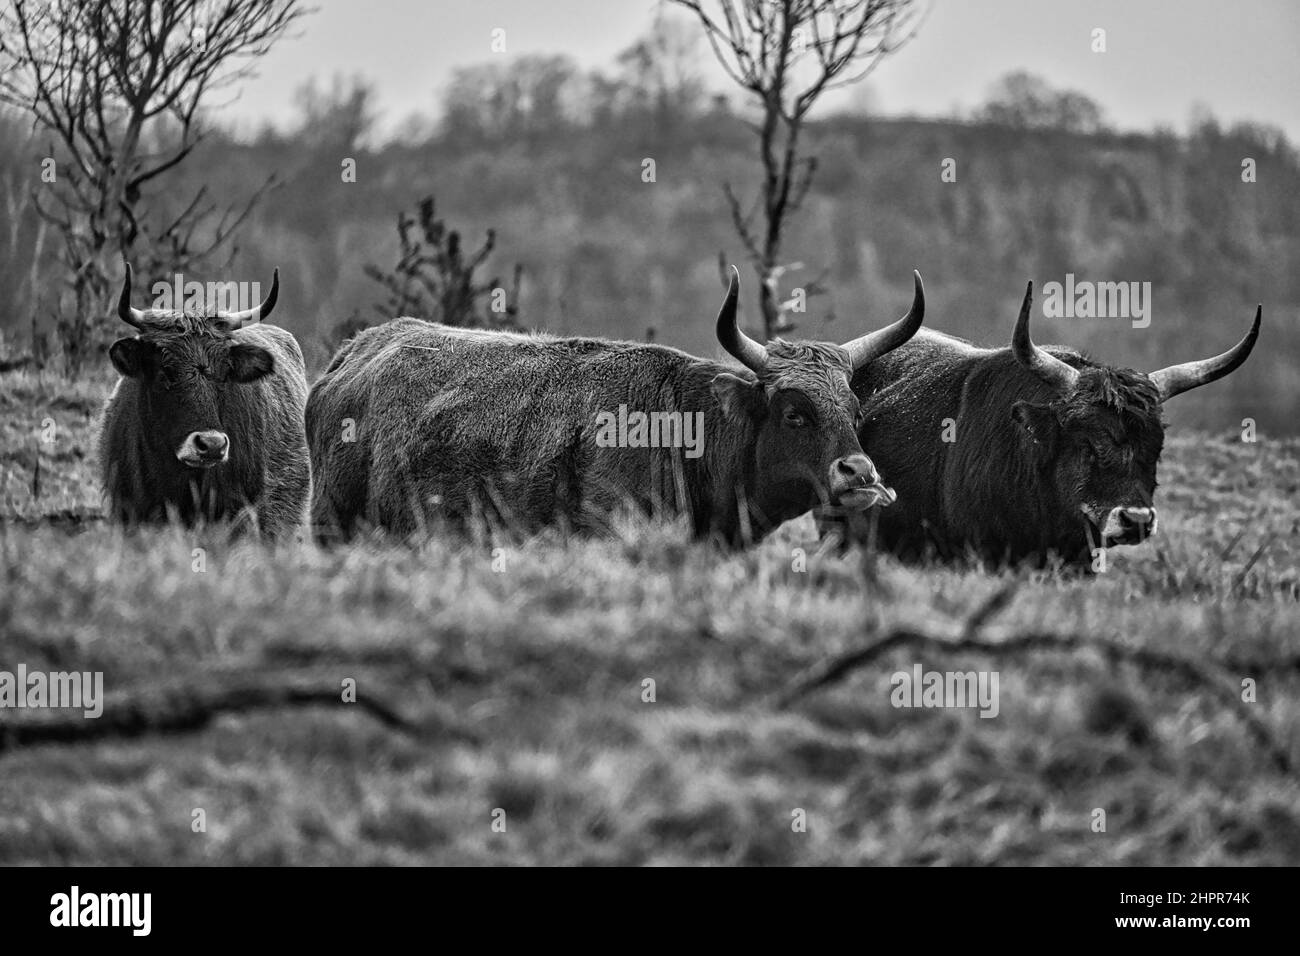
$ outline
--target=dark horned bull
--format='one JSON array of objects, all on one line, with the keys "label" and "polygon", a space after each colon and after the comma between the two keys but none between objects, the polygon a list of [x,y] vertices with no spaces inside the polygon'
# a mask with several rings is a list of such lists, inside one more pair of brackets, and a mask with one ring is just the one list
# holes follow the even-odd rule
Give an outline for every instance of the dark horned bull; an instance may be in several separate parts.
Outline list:
[{"label": "dark horned bull", "polygon": [[[1236,346],[1217,357],[1171,366],[1148,374],[1102,365],[1073,349],[1035,346],[1028,332],[1033,283],[1028,284],[1010,348],[986,349],[929,329],[854,376],[853,389],[865,408],[859,435],[864,450],[889,478],[900,498],[897,506],[879,514],[877,533],[882,546],[906,558],[976,556],[998,562],[1045,562],[1053,553],[1070,563],[1088,563],[1095,548],[1138,543],[1157,532],[1156,472],[1165,434],[1160,406],[1174,396],[1228,375],[1247,359],[1258,337],[1262,309],[1257,309],[1252,328]],[[852,515],[842,518],[820,517],[821,530],[860,540],[869,532],[866,525]]]},{"label": "dark horned bull", "polygon": [[923,319],[924,299],[918,275],[912,309],[896,323],[843,345],[775,340],[763,347],[737,327],[738,275],[734,270],[717,322],[717,339],[744,367],[734,368],[659,345],[468,330],[404,318],[364,331],[342,346],[308,398],[307,423],[315,480],[312,515],[318,535],[349,535],[364,524],[406,534],[437,521],[486,521],[526,532],[554,523],[583,531],[605,528],[612,513],[628,502],[649,513],[687,515],[695,534],[740,546],[824,501],[858,509],[893,501],[855,435],[859,403],[850,388],[850,376],[913,335]]},{"label": "dark horned bull", "polygon": [[303,357],[295,338],[283,328],[259,324],[271,313],[278,297],[278,269],[266,300],[245,311],[214,313],[133,308],[130,303],[132,271],[128,264],[117,315],[136,330],[136,336],[113,342],[108,355],[121,377],[106,405],[97,442],[103,489],[111,516],[126,523],[157,522],[174,518],[186,524],[235,518],[252,519],[263,534],[275,536],[302,526],[310,494],[310,471],[303,420],[307,390]]}]

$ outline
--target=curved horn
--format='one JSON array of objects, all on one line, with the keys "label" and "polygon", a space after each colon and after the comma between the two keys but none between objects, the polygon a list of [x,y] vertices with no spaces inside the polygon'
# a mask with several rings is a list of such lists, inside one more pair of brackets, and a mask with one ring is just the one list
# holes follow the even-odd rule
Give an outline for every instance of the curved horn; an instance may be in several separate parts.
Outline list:
[{"label": "curved horn", "polygon": [[231,327],[241,327],[265,319],[272,311],[277,301],[279,288],[278,267],[274,270],[272,287],[267,297],[257,306],[243,311],[228,313],[221,318]]},{"label": "curved horn", "polygon": [[921,326],[925,310],[924,289],[919,272],[914,270],[914,299],[909,311],[899,320],[883,329],[863,335],[844,344],[843,348],[849,353],[854,371],[859,370],[871,361],[908,341]]},{"label": "curved horn", "polygon": [[140,310],[131,307],[130,300],[133,275],[131,264],[126,263],[124,281],[118,307],[118,317],[135,328],[141,328],[145,314]]},{"label": "curved horn", "polygon": [[717,319],[716,331],[718,340],[727,351],[749,369],[760,375],[764,372],[767,362],[767,353],[763,347],[740,330],[737,323],[737,310],[739,290],[739,272],[733,264],[730,268],[731,274],[727,293]]},{"label": "curved horn", "polygon": [[1262,304],[1257,306],[1256,314],[1251,328],[1244,338],[1229,350],[1215,357],[1183,363],[1152,372],[1149,376],[1158,389],[1161,403],[1181,393],[1224,377],[1239,367],[1251,353],[1259,333],[1262,315]]},{"label": "curved horn", "polygon": [[1034,344],[1029,335],[1029,315],[1033,297],[1033,284],[1031,279],[1027,285],[1025,295],[1012,339],[1012,350],[1018,362],[1061,393],[1067,392],[1075,385],[1079,374],[1077,370]]}]

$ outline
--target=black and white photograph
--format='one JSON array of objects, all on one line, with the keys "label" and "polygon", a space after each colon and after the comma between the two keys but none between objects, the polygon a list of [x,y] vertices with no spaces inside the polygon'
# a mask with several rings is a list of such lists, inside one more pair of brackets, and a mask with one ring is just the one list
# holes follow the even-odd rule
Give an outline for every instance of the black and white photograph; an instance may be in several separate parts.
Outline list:
[{"label": "black and white photograph", "polygon": [[112,895],[114,873],[278,867],[1036,868],[1041,874],[1193,867],[1205,877],[1133,880],[1076,910],[1116,936],[1159,925],[1249,940],[1253,899],[1234,874],[1300,864],[1300,3],[1278,0],[267,0],[0,0],[0,865],[73,873],[26,923],[150,935],[148,894]]}]

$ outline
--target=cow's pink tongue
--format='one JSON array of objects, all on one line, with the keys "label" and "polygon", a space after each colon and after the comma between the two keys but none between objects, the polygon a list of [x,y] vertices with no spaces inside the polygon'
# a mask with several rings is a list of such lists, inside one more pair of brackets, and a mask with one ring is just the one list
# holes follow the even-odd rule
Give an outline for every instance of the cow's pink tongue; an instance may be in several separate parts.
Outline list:
[{"label": "cow's pink tongue", "polygon": [[841,494],[837,502],[840,506],[863,510],[873,507],[888,507],[896,501],[897,496],[894,490],[880,483],[856,489]]}]

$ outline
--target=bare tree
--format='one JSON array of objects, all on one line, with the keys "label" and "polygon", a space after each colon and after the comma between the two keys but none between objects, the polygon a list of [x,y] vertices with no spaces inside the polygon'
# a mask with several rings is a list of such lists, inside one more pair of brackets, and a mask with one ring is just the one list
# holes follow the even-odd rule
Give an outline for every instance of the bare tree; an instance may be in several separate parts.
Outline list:
[{"label": "bare tree", "polygon": [[60,231],[76,322],[87,323],[95,314],[105,314],[113,259],[131,255],[146,274],[160,266],[184,269],[225,246],[272,180],[263,185],[243,207],[224,207],[203,188],[177,204],[149,203],[146,192],[193,151],[206,133],[200,110],[213,93],[249,75],[253,60],[265,54],[303,13],[297,0],[62,0],[58,3],[11,0],[0,9],[0,99],[31,112],[37,129],[51,136],[49,163],[35,197],[38,213]]},{"label": "bare tree", "polygon": [[756,127],[764,175],[761,188],[747,212],[729,182],[724,186],[734,225],[758,274],[765,334],[769,337],[794,327],[785,321],[776,282],[783,270],[780,259],[784,226],[806,199],[816,168],[816,158],[799,154],[800,138],[810,111],[825,92],[858,82],[915,33],[915,0],[672,0],[697,16],[715,55],[731,79],[758,100],[762,116]]}]

